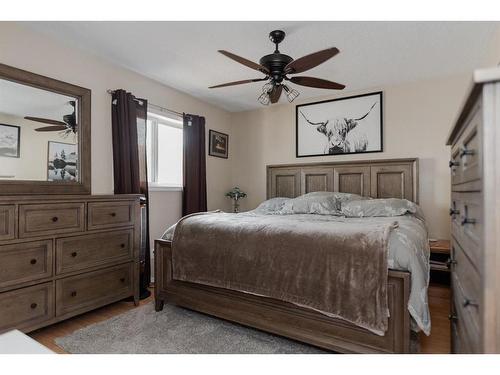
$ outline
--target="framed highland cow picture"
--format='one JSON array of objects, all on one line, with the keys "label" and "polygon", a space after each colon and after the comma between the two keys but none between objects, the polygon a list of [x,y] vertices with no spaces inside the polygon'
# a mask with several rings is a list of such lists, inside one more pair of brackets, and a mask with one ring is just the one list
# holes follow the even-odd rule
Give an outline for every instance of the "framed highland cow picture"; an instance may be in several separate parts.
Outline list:
[{"label": "framed highland cow picture", "polygon": [[296,157],[308,157],[315,156],[383,152],[383,92],[374,92],[366,94],[300,105],[296,105]]}]

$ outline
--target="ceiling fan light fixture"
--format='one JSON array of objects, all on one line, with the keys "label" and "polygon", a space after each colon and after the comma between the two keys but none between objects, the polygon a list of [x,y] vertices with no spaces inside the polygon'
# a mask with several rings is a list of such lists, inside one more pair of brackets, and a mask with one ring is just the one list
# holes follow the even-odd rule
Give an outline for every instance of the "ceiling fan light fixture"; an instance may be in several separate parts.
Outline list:
[{"label": "ceiling fan light fixture", "polygon": [[300,94],[297,90],[293,89],[291,89],[286,85],[282,84],[284,91],[285,89],[286,96],[288,100],[290,103],[294,101]]},{"label": "ceiling fan light fixture", "polygon": [[270,93],[272,90],[274,86],[273,83],[269,82],[267,82],[262,88],[262,92],[265,93]]},{"label": "ceiling fan light fixture", "polygon": [[263,91],[261,95],[258,97],[258,101],[263,105],[269,105],[270,101],[270,99],[269,95],[267,91]]}]

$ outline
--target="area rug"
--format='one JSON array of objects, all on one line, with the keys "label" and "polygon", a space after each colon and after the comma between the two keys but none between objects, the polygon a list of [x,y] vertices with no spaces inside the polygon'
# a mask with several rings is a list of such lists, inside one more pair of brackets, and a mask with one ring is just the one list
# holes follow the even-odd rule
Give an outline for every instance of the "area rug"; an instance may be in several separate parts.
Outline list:
[{"label": "area rug", "polygon": [[106,354],[129,353],[152,354],[156,353],[173,354],[217,354],[221,353],[246,354],[317,354],[325,352],[317,348],[260,331],[235,324],[176,306],[166,304],[162,312],[155,312],[153,302],[104,321],[78,330],[67,336],[56,339],[56,343],[67,352],[77,354]]}]

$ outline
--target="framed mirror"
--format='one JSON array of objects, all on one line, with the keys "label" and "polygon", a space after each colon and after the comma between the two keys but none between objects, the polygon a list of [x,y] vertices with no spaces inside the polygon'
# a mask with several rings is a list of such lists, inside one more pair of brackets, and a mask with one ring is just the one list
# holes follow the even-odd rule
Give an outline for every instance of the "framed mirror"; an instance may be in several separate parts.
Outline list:
[{"label": "framed mirror", "polygon": [[0,195],[37,194],[90,194],[91,179],[90,172],[91,145],[90,134],[90,112],[91,90],[8,66],[0,64]]}]

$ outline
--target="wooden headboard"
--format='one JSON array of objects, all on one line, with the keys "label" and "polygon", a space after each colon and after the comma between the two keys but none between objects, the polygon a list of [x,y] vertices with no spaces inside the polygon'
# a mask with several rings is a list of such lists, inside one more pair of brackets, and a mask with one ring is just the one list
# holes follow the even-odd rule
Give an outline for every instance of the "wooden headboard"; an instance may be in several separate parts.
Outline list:
[{"label": "wooden headboard", "polygon": [[403,198],[418,203],[418,158],[398,159],[370,160],[346,162],[327,162],[303,164],[271,165],[267,166],[267,198],[280,197],[294,197],[314,191],[325,191],[353,193],[376,198]]}]

